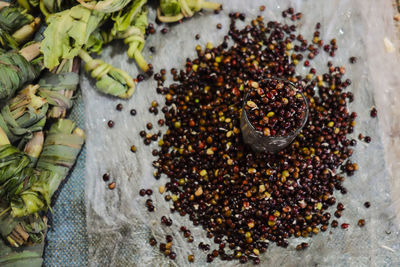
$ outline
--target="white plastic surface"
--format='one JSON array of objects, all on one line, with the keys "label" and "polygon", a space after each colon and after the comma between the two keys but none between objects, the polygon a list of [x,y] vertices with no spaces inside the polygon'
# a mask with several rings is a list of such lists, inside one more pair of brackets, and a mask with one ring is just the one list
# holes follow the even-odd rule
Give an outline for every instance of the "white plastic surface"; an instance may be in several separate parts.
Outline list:
[{"label": "white plastic surface", "polygon": [[[310,239],[289,239],[290,246],[285,249],[273,245],[260,257],[264,266],[400,266],[400,237],[395,216],[400,207],[400,110],[397,106],[400,96],[400,84],[398,75],[399,47],[392,20],[393,11],[391,0],[324,0],[268,0],[218,0],[224,4],[224,11],[217,15],[209,12],[169,27],[169,33],[164,35],[159,32],[164,26],[159,26],[156,35],[149,36],[144,51],[145,58],[154,65],[156,72],[160,69],[183,68],[186,57],[194,58],[196,44],[204,45],[209,41],[218,44],[227,33],[229,23],[228,12],[239,11],[247,14],[247,22],[262,13],[266,21],[273,20],[284,21],[280,13],[290,6],[303,13],[303,19],[298,23],[298,31],[310,41],[316,22],[321,22],[321,38],[326,41],[336,37],[339,48],[333,61],[334,65],[346,65],[347,75],[352,81],[351,90],[356,97],[349,109],[358,113],[354,139],[361,133],[372,136],[371,144],[358,143],[353,158],[361,168],[354,176],[347,179],[344,184],[348,191],[346,195],[336,194],[338,201],[344,203],[346,208],[340,221],[350,223],[349,230],[331,229]],[[86,106],[87,154],[86,200],[87,210],[87,225],[90,241],[89,261],[91,266],[188,266],[187,256],[194,253],[197,261],[191,266],[204,266],[206,254],[198,250],[197,246],[200,240],[212,244],[202,228],[194,228],[188,218],[175,213],[171,216],[173,223],[171,228],[160,225],[160,216],[169,214],[169,204],[158,192],[158,187],[167,181],[166,176],[157,181],[153,178],[152,151],[158,145],[145,146],[139,134],[150,120],[154,126],[153,132],[158,132],[157,120],[162,117],[161,111],[157,117],[147,112],[152,100],[157,100],[162,106],[163,98],[155,92],[156,83],[151,79],[139,84],[136,92],[128,102],[101,95],[91,88],[93,84],[85,76],[81,85]],[[127,71],[135,77],[138,71],[135,63],[127,58],[123,44],[115,43],[101,54],[106,61]],[[178,257],[174,262],[160,254],[158,247],[151,247],[148,242],[150,236],[155,236],[159,242],[165,242],[166,233],[174,236],[174,250]],[[152,198],[157,211],[149,213],[145,206],[146,197],[139,197],[140,188],[152,188],[154,192]],[[325,52],[321,52],[312,63],[320,74],[326,72],[328,57]],[[192,244],[186,242],[178,229],[183,225],[189,227],[194,235],[195,240]],[[101,178],[104,172],[109,172],[117,185],[115,190],[110,190]],[[390,54],[385,51],[384,40],[385,36],[395,45],[395,52]],[[294,247],[301,242],[309,242],[311,247],[299,253]],[[370,119],[369,112],[373,105],[377,106],[379,119]],[[227,266],[240,265],[235,261],[226,263],[215,259],[213,266],[223,264]],[[366,226],[360,229],[356,222],[363,217],[366,221]],[[116,121],[113,130],[106,127],[109,119]],[[357,64],[349,64],[349,56],[357,56]],[[115,107],[119,102],[124,105],[123,111],[116,111]],[[362,206],[365,201],[371,201],[371,208],[367,209]],[[155,55],[148,52],[151,45],[157,49]],[[129,114],[131,107],[137,110],[136,117]],[[137,153],[130,152],[131,145],[136,145]],[[261,13],[258,7],[263,4],[267,9]],[[222,30],[216,30],[216,23],[222,23]],[[198,33],[202,36],[198,42],[193,37]],[[152,21],[155,15],[154,10],[150,16]],[[299,66],[298,71],[302,74],[303,68]]]}]

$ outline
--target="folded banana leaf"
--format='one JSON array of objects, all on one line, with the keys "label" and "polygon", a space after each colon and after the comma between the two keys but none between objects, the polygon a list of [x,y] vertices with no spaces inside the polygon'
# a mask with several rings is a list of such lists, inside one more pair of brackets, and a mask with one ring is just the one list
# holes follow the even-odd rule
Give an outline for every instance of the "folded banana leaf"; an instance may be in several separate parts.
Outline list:
[{"label": "folded banana leaf", "polygon": [[[11,145],[2,145],[0,148],[0,197],[2,203],[10,203],[13,198],[25,190],[33,185],[39,178],[39,174],[40,173],[29,167],[31,165],[31,161],[27,155],[18,149]],[[2,210],[1,209],[0,214],[6,212],[7,208],[6,208]]]},{"label": "folded banana leaf", "polygon": [[[45,203],[37,203],[34,198],[31,202],[29,198],[23,198],[20,196],[25,191],[29,189],[46,174],[33,169],[33,163],[30,159],[30,157],[37,158],[42,148],[43,142],[41,142],[42,138],[34,138],[35,145],[30,144],[26,147],[26,151],[23,152],[11,145],[5,132],[0,127],[0,219],[8,221],[7,226],[13,228],[14,226],[10,216],[15,217],[12,213],[12,205],[14,201],[22,199],[25,203],[32,210],[40,211],[40,209],[45,207]],[[8,228],[3,228],[6,226],[0,224],[0,229],[3,237]]]},{"label": "folded banana leaf", "polygon": [[70,72],[68,73],[63,73],[59,74],[49,73],[45,74],[39,83],[40,86],[39,95],[47,100],[50,105],[54,107],[48,112],[48,117],[55,118],[61,118],[65,117],[67,110],[71,108],[73,104],[72,97],[77,88],[79,81],[79,75],[75,73]]},{"label": "folded banana leaf", "polygon": [[45,171],[40,172],[32,168],[26,168],[23,173],[25,178],[26,179],[22,181],[24,184],[27,178],[29,182],[29,185],[22,184],[20,192],[14,196],[11,200],[10,204],[11,216],[15,218],[19,218],[38,213],[39,212],[48,210],[50,206],[50,186],[49,181],[53,180],[55,175],[58,180],[58,176]]},{"label": "folded banana leaf", "polygon": [[200,0],[160,0],[160,6],[157,11],[157,16],[160,21],[167,23],[176,22],[184,18],[188,18],[193,16],[197,12],[198,12],[202,9],[206,9],[217,10],[221,9],[222,5],[217,3]]},{"label": "folded banana leaf", "polygon": [[7,241],[11,246],[17,248],[23,245],[30,245],[40,243],[44,241],[45,234],[47,229],[47,216],[39,216],[38,214],[34,214],[20,219],[16,218],[9,217],[4,219],[0,219],[0,233]]},{"label": "folded banana leaf", "polygon": [[[36,186],[43,181],[50,181],[52,175],[59,175],[57,174],[52,174],[48,171],[39,171],[33,168],[38,157],[42,150],[43,144],[43,133],[36,133],[34,138],[29,142],[25,148],[24,153],[9,144],[9,141],[5,133],[0,128],[0,160],[1,164],[0,169],[0,175],[2,180],[0,184],[0,235],[13,247],[18,247],[24,245],[30,245],[43,242],[47,227],[47,217],[36,212],[47,210],[50,200],[45,197],[32,196],[32,192],[38,192],[44,195],[48,193],[49,186],[45,187]],[[16,204],[21,204],[26,206],[25,210],[29,210],[32,214],[24,217],[14,213],[12,209]],[[7,258],[7,262],[11,258],[1,256],[4,251],[0,251],[0,259],[1,264]],[[18,255],[10,264],[14,265],[16,262],[20,262],[21,259]],[[17,210],[22,210],[19,206]]]}]

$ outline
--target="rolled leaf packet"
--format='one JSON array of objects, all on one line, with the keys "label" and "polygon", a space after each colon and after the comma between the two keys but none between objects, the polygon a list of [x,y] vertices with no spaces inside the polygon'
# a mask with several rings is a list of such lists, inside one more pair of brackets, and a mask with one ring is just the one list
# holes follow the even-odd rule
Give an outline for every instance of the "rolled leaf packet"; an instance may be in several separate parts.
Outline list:
[{"label": "rolled leaf packet", "polygon": [[22,217],[42,211],[46,211],[50,206],[51,198],[63,180],[64,180],[75,163],[78,155],[84,143],[85,137],[84,131],[77,127],[73,121],[65,119],[60,119],[51,126],[49,131],[46,136],[42,151],[36,166],[35,171],[39,172],[36,176],[35,182],[11,201],[11,215],[14,217]]},{"label": "rolled leaf packet", "polygon": [[[16,247],[26,244],[40,243],[44,240],[44,236],[47,226],[47,219],[45,215],[40,215],[36,213],[22,218],[15,218],[10,211],[10,204],[14,198],[18,198],[20,193],[30,187],[39,180],[40,173],[33,168],[37,158],[42,150],[43,142],[43,133],[37,133],[33,139],[28,143],[23,152],[11,145],[5,133],[0,128],[0,173],[1,177],[0,188],[0,234],[11,246]],[[43,201],[39,208],[44,208],[45,203]],[[32,203],[28,203],[32,207]]]},{"label": "rolled leaf packet", "polygon": [[130,75],[124,71],[113,66],[99,59],[94,59],[85,51],[81,49],[79,55],[85,63],[85,70],[91,73],[91,76],[97,80],[96,87],[100,92],[122,98],[130,98],[134,92],[136,88],[135,83]]},{"label": "rolled leaf packet", "polygon": [[46,72],[40,77],[39,84],[40,86],[38,95],[46,99],[49,104],[49,109],[47,113],[47,117],[52,118],[65,118],[67,112],[73,105],[73,97],[75,93],[78,88],[79,82],[79,58],[75,58],[70,60],[66,60],[62,62],[56,72]]},{"label": "rolled leaf packet", "polygon": [[[85,48],[89,52],[99,53],[102,51],[103,45],[108,43],[116,39],[123,39],[124,43],[129,46],[127,53],[130,58],[134,58],[141,69],[145,72],[149,70],[148,64],[141,53],[145,44],[145,31],[148,24],[148,12],[146,4],[148,0],[134,0],[122,10],[113,13],[104,26],[98,29],[90,36]],[[109,27],[112,23],[112,28]]]},{"label": "rolled leaf packet", "polygon": [[162,22],[169,23],[176,22],[184,18],[188,18],[193,16],[197,12],[203,9],[218,10],[222,8],[222,5],[218,3],[210,2],[202,0],[160,0],[160,6],[157,10],[157,15],[158,19]]},{"label": "rolled leaf packet", "polygon": [[27,47],[19,52],[13,51],[8,52],[4,53],[0,53],[0,103],[5,101],[15,94],[16,91],[26,83],[32,81],[38,77],[42,68],[40,61],[34,60],[40,52],[37,44],[33,44],[31,47]]},{"label": "rolled leaf packet", "polygon": [[25,246],[42,243],[44,241],[47,228],[47,217],[44,215],[35,214],[20,218],[15,218],[8,214],[8,216],[0,218],[0,233],[4,240],[12,247],[19,248],[17,247]]},{"label": "rolled leaf packet", "polygon": [[91,36],[104,22],[109,16],[108,14],[91,10],[80,5],[76,5],[69,9],[50,15],[46,20],[48,26],[43,33],[44,39],[42,40],[40,49],[43,55],[45,67],[51,71],[59,65],[60,65],[63,59],[71,59],[75,57],[88,42]]},{"label": "rolled leaf packet", "polygon": [[91,10],[94,10],[105,13],[112,13],[118,11],[122,9],[129,4],[132,0],[114,0],[94,1],[89,2],[82,0],[77,0],[81,5]]},{"label": "rolled leaf packet", "polygon": [[34,133],[37,132],[42,131],[46,121],[46,116],[49,106],[46,99],[38,95],[39,85],[28,85],[23,89],[13,98],[8,101],[7,102],[0,111],[0,126],[7,135],[12,144],[16,144],[18,148],[22,149],[29,140],[32,139]]},{"label": "rolled leaf packet", "polygon": [[[39,17],[36,18],[29,14],[26,9],[18,6],[12,5],[2,7],[0,10],[0,32],[2,30],[9,35],[13,39],[9,41],[14,43],[18,45],[15,47],[8,45],[8,47],[12,48],[16,48],[23,43],[33,36],[33,34],[38,30],[41,21]],[[7,43],[1,42],[0,38],[0,47],[6,48]]]},{"label": "rolled leaf packet", "polygon": [[137,0],[132,2],[132,4],[124,9],[118,12],[113,14],[111,18],[114,22],[113,27],[111,31],[111,35],[118,39],[123,39],[125,44],[129,46],[127,53],[130,58],[134,58],[137,63],[141,69],[145,72],[149,70],[148,64],[142,55],[142,51],[144,47],[145,43],[145,32],[148,25],[148,10],[146,4],[148,0]]},{"label": "rolled leaf packet", "polygon": [[[9,203],[17,195],[22,192],[24,188],[34,183],[33,179],[37,179],[34,175],[34,170],[28,167],[31,162],[28,156],[15,147],[9,144],[5,144],[0,146],[0,195],[1,203]],[[0,214],[5,213],[8,207],[4,209],[0,209]]]}]

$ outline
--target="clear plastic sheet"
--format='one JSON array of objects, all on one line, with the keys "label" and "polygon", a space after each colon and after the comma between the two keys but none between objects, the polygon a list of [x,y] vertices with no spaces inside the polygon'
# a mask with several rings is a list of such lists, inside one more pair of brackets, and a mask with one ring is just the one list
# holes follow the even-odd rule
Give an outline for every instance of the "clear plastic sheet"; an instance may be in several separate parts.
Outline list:
[{"label": "clear plastic sheet", "polygon": [[[155,70],[184,67],[186,57],[195,57],[195,44],[205,45],[209,40],[218,45],[228,30],[228,12],[238,11],[247,13],[246,22],[260,14],[259,5],[265,5],[266,9],[262,14],[266,21],[273,20],[284,21],[280,12],[290,6],[303,13],[303,19],[298,23],[298,31],[309,40],[313,34],[315,23],[321,22],[321,38],[326,41],[336,37],[339,49],[333,61],[334,65],[345,65],[348,77],[352,79],[351,89],[355,95],[355,100],[349,108],[359,114],[354,139],[361,133],[372,136],[372,142],[368,145],[361,142],[357,145],[353,158],[359,165],[360,169],[354,176],[347,178],[344,184],[348,191],[346,195],[336,194],[337,198],[346,208],[340,221],[350,223],[349,230],[331,229],[310,239],[289,239],[290,245],[286,250],[273,245],[260,257],[264,266],[400,266],[400,242],[399,225],[396,219],[400,205],[399,164],[400,146],[400,109],[396,108],[400,95],[398,71],[399,55],[398,45],[392,20],[394,14],[391,0],[369,1],[360,0],[302,1],[276,0],[264,1],[223,0],[224,11],[218,15],[206,12],[182,23],[170,27],[168,34],[148,36],[144,56],[155,66]],[[147,112],[153,99],[163,104],[163,98],[155,93],[156,84],[152,79],[141,83],[130,101],[123,101],[98,94],[93,88],[94,84],[84,76],[82,85],[87,117],[87,166],[86,189],[87,225],[90,243],[89,254],[89,266],[188,266],[187,255],[192,254],[196,255],[194,266],[204,266],[206,254],[198,250],[197,246],[200,240],[212,244],[203,229],[193,227],[187,217],[172,214],[173,225],[169,227],[161,226],[159,217],[170,214],[169,203],[164,201],[164,195],[159,194],[157,188],[166,183],[166,176],[157,181],[153,177],[152,157],[151,152],[158,145],[145,146],[138,134],[150,120],[155,126],[154,132],[158,131],[157,120],[162,117],[162,112],[157,117]],[[121,44],[114,43],[101,54],[106,61],[134,75],[138,74],[136,65],[128,59]],[[164,243],[166,234],[174,235],[174,250],[177,254],[176,260],[172,261],[161,255],[157,247],[151,247],[148,242],[151,235]],[[150,214],[145,207],[146,197],[139,197],[140,188],[152,188],[154,192],[152,198],[157,209]],[[319,73],[326,72],[327,53],[320,53],[313,62]],[[187,244],[179,230],[182,225],[190,227],[196,241]],[[101,178],[104,172],[110,172],[117,185],[115,190],[109,190]],[[396,52],[389,54],[385,51],[383,40],[385,36],[395,44]],[[310,247],[300,253],[294,249],[299,242],[310,242]],[[379,119],[373,119],[369,117],[370,107],[377,106]],[[212,265],[234,266],[240,263],[215,260]],[[356,222],[363,217],[366,221],[366,226],[360,229]],[[357,56],[357,64],[349,64],[349,56]],[[116,103],[123,103],[124,111],[115,111]],[[114,129],[109,129],[106,122],[111,119],[115,121]],[[157,50],[153,56],[147,49],[153,45]],[[367,209],[362,206],[365,201],[371,201],[371,208]],[[137,110],[136,117],[129,114],[131,107]],[[222,23],[224,29],[216,30],[216,23]],[[130,152],[131,145],[136,145],[137,153]],[[194,35],[200,33],[201,39],[196,42]],[[297,72],[304,72],[303,67],[299,66]],[[156,16],[153,10],[150,17]]]}]

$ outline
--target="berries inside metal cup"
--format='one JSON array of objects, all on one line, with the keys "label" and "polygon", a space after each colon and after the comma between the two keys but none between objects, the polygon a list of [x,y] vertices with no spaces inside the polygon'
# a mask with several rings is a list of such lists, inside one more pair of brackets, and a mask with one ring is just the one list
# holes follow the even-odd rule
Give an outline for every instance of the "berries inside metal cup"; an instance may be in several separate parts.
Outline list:
[{"label": "berries inside metal cup", "polygon": [[241,121],[242,132],[245,142],[251,146],[253,150],[260,152],[276,152],[282,149],[291,143],[305,124],[308,114],[308,109],[306,99],[300,90],[292,83],[286,80],[275,78],[269,78],[259,81],[250,81],[246,82],[246,86],[247,94],[244,100]]}]

